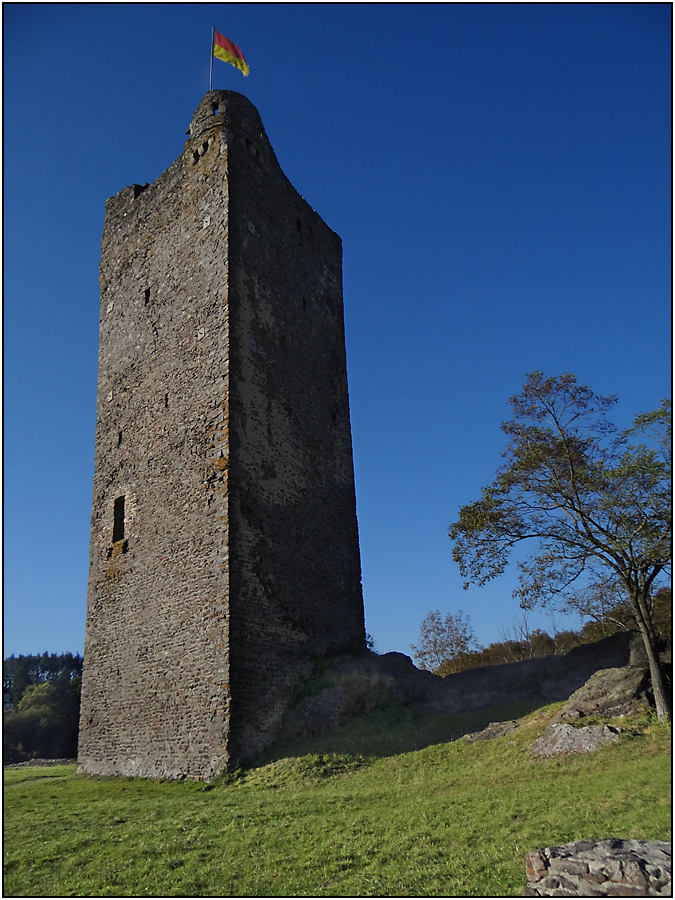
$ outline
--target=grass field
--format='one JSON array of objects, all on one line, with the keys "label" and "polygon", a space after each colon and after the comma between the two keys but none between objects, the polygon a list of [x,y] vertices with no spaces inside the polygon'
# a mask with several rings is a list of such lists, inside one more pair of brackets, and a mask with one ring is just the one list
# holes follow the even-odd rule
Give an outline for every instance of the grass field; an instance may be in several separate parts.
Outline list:
[{"label": "grass field", "polygon": [[[394,756],[380,757],[318,753],[276,761],[212,784],[95,778],[77,775],[74,767],[5,769],[5,896],[412,896],[523,895],[525,854],[530,849],[590,837],[670,839],[670,728],[656,725],[623,735],[619,742],[589,755],[543,760],[530,754],[529,745],[545,726],[548,717],[535,714],[517,731],[505,738],[473,744],[460,740]],[[381,726],[373,718],[371,732]],[[547,708],[549,716],[560,704]]]}]

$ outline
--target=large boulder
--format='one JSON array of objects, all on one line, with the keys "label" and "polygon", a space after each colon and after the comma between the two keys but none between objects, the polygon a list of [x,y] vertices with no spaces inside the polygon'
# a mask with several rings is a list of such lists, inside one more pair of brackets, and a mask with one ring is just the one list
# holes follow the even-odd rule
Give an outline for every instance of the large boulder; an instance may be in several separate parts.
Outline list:
[{"label": "large boulder", "polygon": [[626,667],[602,669],[594,673],[583,686],[573,693],[567,702],[551,719],[551,724],[566,722],[593,715],[601,715],[614,718],[632,715],[646,711],[650,706],[650,682],[649,673],[646,669]]}]

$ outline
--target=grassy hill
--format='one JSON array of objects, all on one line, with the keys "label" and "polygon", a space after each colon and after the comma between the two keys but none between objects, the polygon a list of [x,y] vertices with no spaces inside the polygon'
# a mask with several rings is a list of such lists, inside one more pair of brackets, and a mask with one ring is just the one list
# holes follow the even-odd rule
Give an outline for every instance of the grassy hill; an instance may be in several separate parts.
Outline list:
[{"label": "grassy hill", "polygon": [[307,754],[273,761],[211,784],[79,777],[73,767],[5,769],[5,896],[304,896],[409,896],[522,895],[525,883],[523,857],[529,849],[591,837],[670,839],[670,727],[636,723],[615,743],[593,754],[546,760],[531,755],[529,746],[561,703],[529,716],[518,730],[504,738],[471,744],[463,739],[389,756],[362,756],[353,751],[386,743],[381,734],[401,731],[400,746],[410,745],[410,721],[383,720],[382,713],[362,716],[341,739],[351,754],[317,752],[317,746],[296,747]]}]

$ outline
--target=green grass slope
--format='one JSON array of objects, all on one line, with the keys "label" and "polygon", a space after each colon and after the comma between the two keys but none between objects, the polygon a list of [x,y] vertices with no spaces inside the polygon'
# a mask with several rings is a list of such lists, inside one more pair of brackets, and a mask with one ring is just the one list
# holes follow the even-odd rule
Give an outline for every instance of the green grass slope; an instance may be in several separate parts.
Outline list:
[{"label": "green grass slope", "polygon": [[415,896],[522,895],[525,885],[523,857],[528,849],[590,837],[616,836],[645,839],[670,839],[670,728],[655,725],[624,734],[618,742],[592,754],[544,761],[530,753],[529,745],[542,730],[558,704],[528,718],[518,730],[505,738],[473,744],[460,740],[394,756],[380,757],[318,753],[275,761],[211,784],[78,777],[74,767],[5,769],[5,896]]}]

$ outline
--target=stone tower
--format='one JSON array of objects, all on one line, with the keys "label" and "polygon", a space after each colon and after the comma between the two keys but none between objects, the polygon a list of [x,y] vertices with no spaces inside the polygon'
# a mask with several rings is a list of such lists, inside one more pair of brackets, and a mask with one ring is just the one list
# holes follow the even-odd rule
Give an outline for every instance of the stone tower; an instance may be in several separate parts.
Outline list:
[{"label": "stone tower", "polygon": [[92,774],[208,778],[244,763],[270,743],[296,684],[321,656],[363,649],[365,641],[345,354],[340,239],[303,200],[282,173],[256,110],[244,96],[230,91],[210,91],[193,116],[184,153],[151,185],[133,185],[107,201],[102,242],[100,332],[94,491],[79,756],[81,769]]}]

